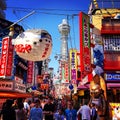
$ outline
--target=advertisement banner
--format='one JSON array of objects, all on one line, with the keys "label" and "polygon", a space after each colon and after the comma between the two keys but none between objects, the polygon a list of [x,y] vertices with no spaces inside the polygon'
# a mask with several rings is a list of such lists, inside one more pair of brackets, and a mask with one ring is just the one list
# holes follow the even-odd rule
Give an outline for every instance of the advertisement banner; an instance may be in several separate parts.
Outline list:
[{"label": "advertisement banner", "polygon": [[23,84],[15,82],[15,86],[14,90],[22,93],[26,93],[26,88],[25,84]]},{"label": "advertisement banner", "polygon": [[76,84],[77,76],[77,50],[75,49],[70,49],[69,53],[70,59],[70,79],[73,84]]},{"label": "advertisement banner", "polygon": [[65,83],[69,83],[69,69],[68,62],[65,62]]},{"label": "advertisement banner", "polygon": [[106,73],[105,76],[105,80],[120,80],[120,73]]},{"label": "advertisement banner", "polygon": [[120,103],[110,103],[110,104],[112,111],[112,120],[120,120]]},{"label": "advertisement banner", "polygon": [[[4,91],[3,90],[6,90],[6,91],[12,91],[14,89],[14,84],[13,81],[9,81],[7,80],[7,81],[0,81],[0,90]],[[8,82],[7,81],[8,81]]]},{"label": "advertisement banner", "polygon": [[28,65],[27,76],[27,83],[32,83],[33,77],[34,79],[34,73],[33,75],[34,71],[34,62],[30,61],[28,61]]},{"label": "advertisement banner", "polygon": [[61,83],[69,83],[69,69],[68,62],[62,61],[60,61],[59,65],[60,63],[59,76],[59,77],[61,81]]},{"label": "advertisement banner", "polygon": [[3,37],[2,44],[1,59],[0,75],[0,77],[11,77],[12,75],[12,71],[13,57],[13,50],[14,48],[11,42],[12,39],[9,37],[5,37],[4,39]]},{"label": "advertisement banner", "polygon": [[43,75],[37,75],[37,82],[38,84],[41,83],[39,84],[43,83]]},{"label": "advertisement banner", "polygon": [[79,17],[80,23],[79,21],[80,36],[80,70],[82,74],[81,73],[81,78],[84,78],[89,72],[90,74],[92,70],[91,67],[91,55],[90,40],[90,20],[89,16],[82,12],[80,12]]},{"label": "advertisement banner", "polygon": [[49,84],[46,84],[42,83],[40,87],[40,89],[44,90],[48,90],[49,86]]}]

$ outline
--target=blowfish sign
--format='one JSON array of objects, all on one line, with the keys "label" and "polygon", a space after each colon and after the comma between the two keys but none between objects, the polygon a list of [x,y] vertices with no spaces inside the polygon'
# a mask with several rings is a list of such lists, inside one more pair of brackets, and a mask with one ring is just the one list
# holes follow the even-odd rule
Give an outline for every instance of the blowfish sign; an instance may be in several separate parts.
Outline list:
[{"label": "blowfish sign", "polygon": [[41,61],[46,59],[50,56],[52,48],[52,40],[51,36],[47,31],[39,29],[31,29],[33,30],[28,30],[24,32],[19,35],[18,35],[16,39],[13,39],[13,43],[15,48],[16,53],[22,58],[30,61]]}]

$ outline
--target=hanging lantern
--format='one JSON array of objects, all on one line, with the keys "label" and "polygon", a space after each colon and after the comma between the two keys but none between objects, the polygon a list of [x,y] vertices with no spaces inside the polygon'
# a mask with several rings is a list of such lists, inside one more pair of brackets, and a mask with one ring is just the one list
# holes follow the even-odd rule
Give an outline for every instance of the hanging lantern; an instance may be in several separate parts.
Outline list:
[{"label": "hanging lantern", "polygon": [[33,61],[41,61],[46,59],[50,56],[52,48],[52,40],[51,36],[47,31],[39,29],[31,29],[33,30],[28,30],[20,34],[15,38],[17,39],[13,39],[13,44],[15,48],[16,53],[22,58],[26,60]]}]

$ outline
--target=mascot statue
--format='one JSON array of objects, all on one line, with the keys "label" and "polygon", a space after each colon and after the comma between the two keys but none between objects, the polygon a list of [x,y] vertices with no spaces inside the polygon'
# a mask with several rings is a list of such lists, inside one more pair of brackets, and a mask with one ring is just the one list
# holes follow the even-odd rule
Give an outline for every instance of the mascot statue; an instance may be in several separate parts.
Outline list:
[{"label": "mascot statue", "polygon": [[90,104],[94,103],[96,105],[98,117],[99,117],[99,120],[112,120],[109,113],[110,113],[109,109],[109,105],[107,101],[106,89],[106,85],[104,79],[100,76],[96,74],[93,78],[93,79],[90,83],[90,97],[91,95],[90,100]]}]

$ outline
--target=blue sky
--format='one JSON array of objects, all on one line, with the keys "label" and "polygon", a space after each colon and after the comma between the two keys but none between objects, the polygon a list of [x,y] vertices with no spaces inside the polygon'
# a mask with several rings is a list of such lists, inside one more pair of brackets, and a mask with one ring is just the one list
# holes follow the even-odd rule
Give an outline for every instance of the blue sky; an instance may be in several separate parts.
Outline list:
[{"label": "blue sky", "polygon": [[62,20],[63,19],[67,19],[68,17],[68,22],[70,26],[70,34],[68,40],[68,47],[71,48],[75,48],[79,49],[79,30],[78,25],[79,27],[79,22],[78,15],[81,11],[86,13],[88,12],[88,8],[90,4],[90,0],[6,0],[7,6],[7,10],[5,10],[6,15],[6,19],[10,21],[15,22],[27,15],[34,10],[35,10],[35,13],[27,18],[20,22],[19,21],[19,25],[22,25],[25,30],[27,29],[31,29],[35,28],[44,29],[48,31],[51,34],[53,43],[52,54],[51,52],[50,58],[51,60],[49,64],[49,67],[53,67],[55,72],[57,71],[58,67],[58,61],[55,60],[54,57],[56,54],[60,54],[61,44],[60,38],[60,34],[58,30],[58,25],[61,24]]}]

